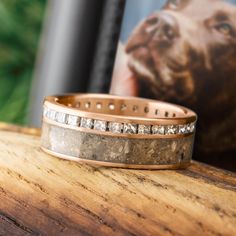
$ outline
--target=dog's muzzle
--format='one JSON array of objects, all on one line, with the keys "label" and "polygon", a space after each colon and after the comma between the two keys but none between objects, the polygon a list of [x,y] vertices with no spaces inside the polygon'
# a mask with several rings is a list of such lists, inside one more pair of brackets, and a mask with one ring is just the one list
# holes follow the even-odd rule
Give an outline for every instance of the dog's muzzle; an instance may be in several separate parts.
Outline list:
[{"label": "dog's muzzle", "polygon": [[174,43],[175,39],[179,37],[179,27],[177,21],[174,16],[171,15],[163,12],[151,16],[147,19],[148,27],[147,25],[146,31],[147,33],[152,35],[151,39],[158,45],[156,46],[170,46]]}]

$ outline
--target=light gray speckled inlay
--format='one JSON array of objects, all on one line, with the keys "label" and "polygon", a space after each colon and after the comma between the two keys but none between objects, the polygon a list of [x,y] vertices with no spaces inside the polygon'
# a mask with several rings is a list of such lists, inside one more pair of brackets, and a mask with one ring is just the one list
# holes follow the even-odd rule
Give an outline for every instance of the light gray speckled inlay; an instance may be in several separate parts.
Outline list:
[{"label": "light gray speckled inlay", "polygon": [[42,147],[57,153],[89,160],[103,161],[107,162],[131,164],[142,165],[166,165],[184,163],[191,161],[194,134],[186,137],[169,139],[160,138],[162,139],[135,139],[120,137],[114,137],[83,132],[77,130],[65,128],[44,122],[42,128],[42,134],[41,143]]}]

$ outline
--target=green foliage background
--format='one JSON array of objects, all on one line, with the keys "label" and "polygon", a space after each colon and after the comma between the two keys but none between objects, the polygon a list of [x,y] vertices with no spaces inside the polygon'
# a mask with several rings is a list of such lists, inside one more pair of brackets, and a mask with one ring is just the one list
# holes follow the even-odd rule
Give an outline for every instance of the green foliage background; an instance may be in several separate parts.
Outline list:
[{"label": "green foliage background", "polygon": [[43,20],[46,0],[0,0],[0,78],[0,121],[15,123],[20,124],[25,124],[27,121],[27,109],[32,73],[35,61],[39,38]]}]

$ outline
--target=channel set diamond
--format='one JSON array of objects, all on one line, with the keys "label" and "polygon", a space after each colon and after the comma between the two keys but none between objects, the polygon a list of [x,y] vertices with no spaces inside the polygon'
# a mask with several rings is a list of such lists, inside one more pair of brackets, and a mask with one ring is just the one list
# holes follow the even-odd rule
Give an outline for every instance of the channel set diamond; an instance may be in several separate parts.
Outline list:
[{"label": "channel set diamond", "polygon": [[80,117],[74,115],[70,115],[70,113],[67,118],[67,124],[73,126],[79,126],[80,121]]},{"label": "channel set diamond", "polygon": [[83,118],[85,117],[81,118],[81,122],[80,126],[84,128],[92,129],[93,127],[93,119],[87,118]]},{"label": "channel set diamond", "polygon": [[192,133],[193,131],[194,133],[195,127],[195,123],[190,123],[192,124],[188,124],[187,127],[188,132]]},{"label": "channel set diamond", "polygon": [[55,120],[56,118],[56,111],[52,110],[49,110],[47,114],[48,114],[48,118],[52,120]]},{"label": "channel set diamond", "polygon": [[137,132],[137,124],[133,124],[127,123],[128,124],[124,124],[124,133],[131,134],[136,134]]},{"label": "channel set diamond", "polygon": [[168,125],[166,128],[166,133],[167,135],[176,134],[178,133],[178,127],[175,125]]},{"label": "channel set diamond", "polygon": [[60,123],[65,124],[66,122],[66,117],[67,115],[66,114],[61,112],[57,112],[56,115],[56,121]]},{"label": "channel set diamond", "polygon": [[109,123],[108,127],[110,132],[115,133],[122,133],[123,129],[123,124],[121,123],[113,122],[109,122]]},{"label": "channel set diamond", "polygon": [[106,121],[98,120],[94,120],[94,129],[97,130],[102,131],[106,131],[107,126],[107,122]]},{"label": "channel set diamond", "polygon": [[153,125],[152,128],[152,132],[153,134],[157,134],[164,135],[165,133],[165,126],[159,125]]},{"label": "channel set diamond", "polygon": [[43,112],[43,116],[46,117],[48,116],[49,109],[46,107],[44,107]]},{"label": "channel set diamond", "polygon": [[183,134],[187,133],[187,125],[179,125],[179,134]]},{"label": "channel set diamond", "polygon": [[151,126],[149,125],[141,125],[141,123],[138,127],[138,133],[141,134],[151,134]]},{"label": "channel set diamond", "polygon": [[61,112],[57,112],[54,110],[44,106],[43,116],[53,121],[57,122],[61,124],[67,124],[71,126],[77,127],[81,127],[89,129],[94,129],[100,131],[115,133],[120,134],[120,133],[131,134],[137,134],[152,135],[150,134],[157,135],[163,135],[190,134],[195,132],[196,127],[196,123],[194,122],[186,124],[174,125],[155,125],[151,126],[151,125],[138,124],[124,123],[114,122],[110,122],[103,120],[96,120],[89,118],[81,117],[74,115]]}]

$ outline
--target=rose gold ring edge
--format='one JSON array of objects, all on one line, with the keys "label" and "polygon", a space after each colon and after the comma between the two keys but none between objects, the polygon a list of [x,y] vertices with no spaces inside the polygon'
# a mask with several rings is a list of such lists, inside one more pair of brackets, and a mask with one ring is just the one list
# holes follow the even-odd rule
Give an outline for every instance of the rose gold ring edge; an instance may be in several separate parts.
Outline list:
[{"label": "rose gold ring edge", "polygon": [[86,164],[93,165],[100,167],[105,167],[120,168],[131,169],[150,170],[171,170],[184,169],[190,166],[191,165],[191,161],[183,163],[170,164],[148,165],[128,164],[122,163],[108,162],[102,161],[98,161],[80,158],[81,157],[74,157],[56,152],[55,152],[43,147],[41,147],[42,150],[48,154],[54,157],[57,157],[64,160],[73,161]]},{"label": "rose gold ring edge", "polygon": [[[80,116],[93,119],[99,119],[114,122],[123,122],[130,123],[149,124],[155,125],[162,124],[166,125],[170,124],[184,124],[198,121],[197,120],[197,114],[191,110],[185,107],[178,105],[157,100],[145,99],[147,98],[127,97],[104,94],[65,94],[67,95],[55,96],[49,96],[45,98],[44,102],[44,106],[48,106],[49,108],[54,109],[59,112],[67,112],[68,114]],[[182,117],[167,118],[165,117],[157,117],[153,118],[141,116],[130,116],[122,114],[122,115],[113,114],[109,114],[99,113],[87,110],[86,111],[79,108],[70,107],[64,104],[59,104],[58,101],[59,98],[67,98],[69,97],[74,97],[75,99],[84,98],[91,98],[100,100],[105,98],[107,99],[116,100],[116,99],[128,101],[132,103],[136,100],[137,102],[141,101],[146,102],[147,106],[151,104],[151,105],[155,104],[159,106],[161,103],[162,109],[166,106],[186,112]]]}]

